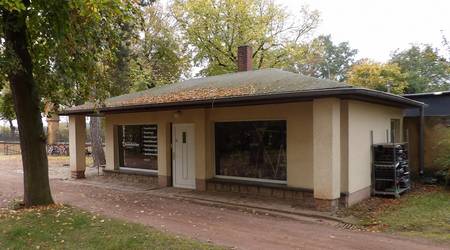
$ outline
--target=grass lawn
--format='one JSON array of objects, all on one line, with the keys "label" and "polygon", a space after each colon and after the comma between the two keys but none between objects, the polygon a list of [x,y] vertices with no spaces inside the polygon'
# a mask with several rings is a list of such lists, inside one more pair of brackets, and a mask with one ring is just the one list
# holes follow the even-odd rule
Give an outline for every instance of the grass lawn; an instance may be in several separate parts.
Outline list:
[{"label": "grass lawn", "polygon": [[396,233],[409,236],[417,236],[439,241],[450,242],[450,191],[446,190],[441,187],[433,187],[419,186],[409,193],[403,196],[399,199],[390,199],[375,197],[352,207],[343,212],[344,215],[352,215],[359,219],[361,225],[371,231],[380,231]]},{"label": "grass lawn", "polygon": [[82,211],[66,206],[56,205],[50,207],[31,209],[26,209],[17,211],[9,210],[0,212],[0,249],[219,249],[218,247],[179,237],[160,232],[148,227],[116,220],[99,217],[87,212]]}]

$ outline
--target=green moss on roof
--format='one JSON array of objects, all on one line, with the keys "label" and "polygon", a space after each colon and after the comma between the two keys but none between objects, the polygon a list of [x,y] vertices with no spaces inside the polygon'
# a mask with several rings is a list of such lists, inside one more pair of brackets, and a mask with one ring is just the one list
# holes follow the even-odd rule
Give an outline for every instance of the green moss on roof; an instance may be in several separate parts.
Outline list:
[{"label": "green moss on roof", "polygon": [[[306,76],[277,69],[263,69],[260,70],[232,73],[208,77],[192,79],[173,84],[169,84],[138,92],[110,98],[104,101],[104,107],[121,107],[150,104],[172,103],[199,100],[207,100],[238,96],[252,96],[276,94],[298,92],[303,91],[323,89],[342,88],[347,88],[352,87],[347,84],[335,81],[315,78]],[[87,103],[82,105],[73,107],[65,111],[74,111],[89,110],[94,108],[93,104]]]}]

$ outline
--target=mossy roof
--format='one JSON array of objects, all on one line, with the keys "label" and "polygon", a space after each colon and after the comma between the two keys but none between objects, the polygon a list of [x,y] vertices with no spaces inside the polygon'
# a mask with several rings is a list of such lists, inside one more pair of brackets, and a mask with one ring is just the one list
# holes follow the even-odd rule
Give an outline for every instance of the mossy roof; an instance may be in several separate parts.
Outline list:
[{"label": "mossy roof", "polygon": [[184,104],[204,101],[237,100],[247,97],[263,97],[278,96],[284,94],[291,94],[312,92],[320,90],[347,90],[356,89],[346,83],[329,80],[316,78],[277,69],[268,69],[231,73],[215,76],[206,77],[187,80],[176,83],[163,85],[142,91],[123,95],[106,99],[102,105],[97,107],[92,103],[86,103],[81,105],[68,108],[60,114],[65,115],[80,113],[91,113],[96,111],[100,112],[104,111],[133,109],[135,107],[146,107],[166,105]]}]

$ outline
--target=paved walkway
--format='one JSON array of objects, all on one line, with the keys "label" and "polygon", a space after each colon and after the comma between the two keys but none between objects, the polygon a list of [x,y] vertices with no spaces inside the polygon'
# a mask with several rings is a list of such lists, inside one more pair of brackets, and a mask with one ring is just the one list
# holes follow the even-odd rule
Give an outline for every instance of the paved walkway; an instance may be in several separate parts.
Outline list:
[{"label": "paved walkway", "polygon": [[[448,249],[448,246],[438,245],[425,240],[417,239],[411,239],[376,233],[359,232],[344,230],[332,225],[305,220],[301,221],[287,218],[220,207],[190,202],[181,197],[164,198],[159,195],[153,195],[151,190],[145,191],[134,190],[129,188],[119,190],[110,186],[102,187],[88,182],[63,180],[58,177],[52,176],[51,182],[53,194],[56,201],[68,204],[103,215],[148,225],[161,230],[188,237],[221,245],[243,249],[409,249]],[[20,162],[14,159],[0,160],[0,207],[6,205],[9,200],[22,194],[22,175],[20,169]]]}]

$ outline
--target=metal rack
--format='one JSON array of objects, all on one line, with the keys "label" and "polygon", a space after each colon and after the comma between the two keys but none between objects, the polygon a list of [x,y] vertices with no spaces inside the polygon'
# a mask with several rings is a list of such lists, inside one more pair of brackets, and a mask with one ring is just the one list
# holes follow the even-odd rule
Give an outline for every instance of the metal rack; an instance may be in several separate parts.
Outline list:
[{"label": "metal rack", "polygon": [[373,164],[372,171],[374,183],[373,184],[373,194],[378,195],[393,195],[398,198],[403,193],[409,190],[411,186],[410,183],[410,174],[408,162],[408,158],[407,145],[404,143],[386,143],[382,144],[373,144]]}]

